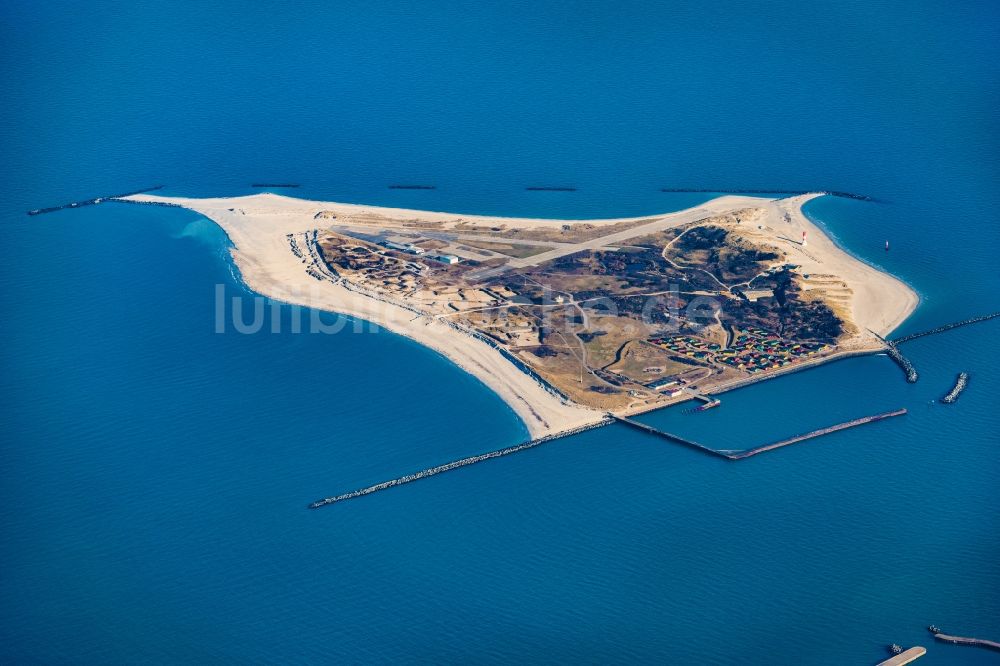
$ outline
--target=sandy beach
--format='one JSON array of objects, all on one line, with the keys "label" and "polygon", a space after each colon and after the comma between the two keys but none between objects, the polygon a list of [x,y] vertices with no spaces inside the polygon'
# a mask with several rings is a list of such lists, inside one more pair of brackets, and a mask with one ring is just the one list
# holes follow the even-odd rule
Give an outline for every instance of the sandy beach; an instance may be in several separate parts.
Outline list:
[{"label": "sandy beach", "polygon": [[[377,216],[452,224],[457,222],[514,227],[540,226],[555,227],[570,223],[611,224],[656,218],[658,226],[673,226],[747,207],[764,207],[768,221],[759,230],[788,252],[805,272],[832,274],[845,281],[851,290],[850,309],[859,331],[852,348],[876,348],[879,343],[865,328],[886,336],[914,310],[918,302],[917,294],[901,281],[862,262],[842,250],[800,211],[803,203],[822,194],[803,195],[779,200],[740,196],[723,196],[685,211],[661,215],[601,220],[567,220],[508,218],[421,211],[304,200],[264,193],[243,197],[195,199],[142,194],[125,198],[130,201],[179,205],[197,212],[219,224],[233,244],[232,255],[246,285],[255,292],[281,302],[348,315],[372,322],[435,350],[489,386],[519,415],[533,438],[551,435],[601,421],[604,413],[574,403],[552,392],[516,366],[490,345],[435,318],[416,314],[404,304],[371,297],[330,280],[318,280],[307,272],[306,262],[290,250],[288,235],[301,235],[326,225],[315,218],[320,211],[347,217]],[[805,248],[793,241],[804,231],[809,239]]]},{"label": "sandy beach", "polygon": [[808,234],[806,247],[786,242],[781,247],[792,252],[804,273],[814,272],[835,274],[844,281],[853,292],[851,307],[853,321],[864,333],[867,328],[885,337],[905,321],[919,304],[919,295],[903,281],[856,258],[841,248],[802,212],[802,206],[808,201],[824,195],[820,193],[811,193],[776,201],[772,204],[783,213],[788,213],[789,221],[786,225],[794,232],[790,235],[781,233],[782,227],[776,226],[776,235],[785,235],[797,239],[803,230]]}]

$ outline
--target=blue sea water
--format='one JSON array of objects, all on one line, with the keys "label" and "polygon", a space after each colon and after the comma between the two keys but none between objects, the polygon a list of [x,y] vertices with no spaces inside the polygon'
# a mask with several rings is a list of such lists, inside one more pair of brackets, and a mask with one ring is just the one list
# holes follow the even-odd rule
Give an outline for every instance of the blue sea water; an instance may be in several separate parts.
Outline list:
[{"label": "blue sea water", "polygon": [[[6,663],[648,662],[678,664],[869,664],[885,657],[885,643],[928,644],[931,621],[955,633],[1000,638],[1000,451],[995,321],[912,342],[904,348],[922,375],[914,386],[883,356],[848,360],[727,394],[722,407],[696,416],[669,409],[645,419],[723,448],[742,448],[877,410],[907,406],[909,415],[731,465],[615,426],[312,513],[306,502],[438,463],[523,441],[528,435],[512,411],[482,385],[434,353],[381,330],[320,335],[214,333],[215,284],[245,296],[221,232],[191,212],[107,204],[29,218],[25,210],[163,183],[170,195],[248,194],[251,182],[300,182],[296,196],[464,212],[561,217],[638,215],[685,207],[706,197],[659,193],[660,187],[831,189],[868,193],[879,203],[822,197],[806,209],[850,251],[908,281],[923,300],[901,333],[1000,309],[996,259],[1000,202],[1000,13],[992,2],[714,3],[528,3],[358,2],[258,5],[243,3],[33,3],[14,0],[3,4],[2,43],[0,330],[0,661]],[[996,654],[930,642],[926,664],[997,664]],[[972,373],[970,387],[954,406],[936,404],[961,369]],[[434,191],[387,190],[392,182],[433,182]],[[577,193],[525,192],[537,184],[574,185]]]}]

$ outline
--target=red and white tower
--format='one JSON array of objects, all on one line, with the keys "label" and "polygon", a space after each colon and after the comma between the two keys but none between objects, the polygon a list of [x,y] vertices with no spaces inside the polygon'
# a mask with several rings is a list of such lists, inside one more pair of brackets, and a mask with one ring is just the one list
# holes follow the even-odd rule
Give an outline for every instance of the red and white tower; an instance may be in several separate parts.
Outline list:
[{"label": "red and white tower", "polygon": [[807,231],[802,231],[802,237],[801,244],[804,248],[807,245],[806,232]]}]

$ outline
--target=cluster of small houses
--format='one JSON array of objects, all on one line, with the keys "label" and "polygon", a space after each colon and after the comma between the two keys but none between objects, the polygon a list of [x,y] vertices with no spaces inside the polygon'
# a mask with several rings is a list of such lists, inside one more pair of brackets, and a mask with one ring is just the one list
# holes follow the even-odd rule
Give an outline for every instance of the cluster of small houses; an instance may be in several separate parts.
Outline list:
[{"label": "cluster of small houses", "polygon": [[826,349],[827,345],[814,342],[804,342],[798,343],[784,340],[774,334],[759,328],[750,328],[746,332],[738,334],[731,348],[723,349],[721,345],[690,336],[677,336],[669,338],[653,338],[650,342],[677,354],[696,360],[720,362],[751,374],[771,369],[777,369],[790,364],[801,358],[809,356]]},{"label": "cluster of small houses", "polygon": [[391,241],[382,241],[380,244],[388,249],[409,254],[426,257],[446,264],[453,265],[460,263],[460,258],[454,255],[428,253],[425,249],[410,243],[398,243]]}]

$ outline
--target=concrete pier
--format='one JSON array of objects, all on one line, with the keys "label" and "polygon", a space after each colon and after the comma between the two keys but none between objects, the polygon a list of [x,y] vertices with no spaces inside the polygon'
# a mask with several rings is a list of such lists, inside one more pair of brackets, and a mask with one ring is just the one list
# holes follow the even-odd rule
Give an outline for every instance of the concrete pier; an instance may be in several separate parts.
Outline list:
[{"label": "concrete pier", "polygon": [[609,415],[614,419],[619,422],[643,431],[649,434],[663,438],[718,457],[729,458],[730,456],[720,451],[685,438],[658,429],[654,427],[623,416]]},{"label": "concrete pier", "polygon": [[912,662],[926,654],[926,649],[920,646],[914,646],[890,658],[879,663],[877,666],[901,666]]}]

